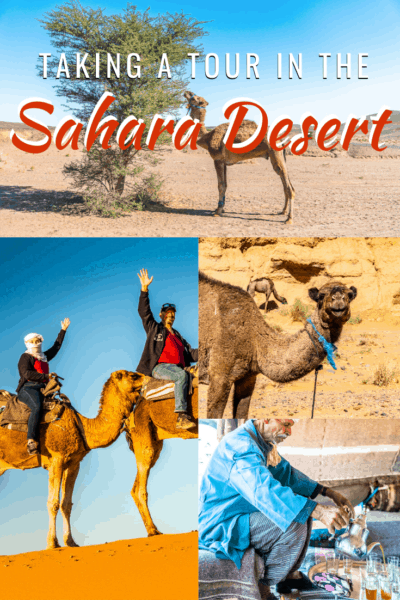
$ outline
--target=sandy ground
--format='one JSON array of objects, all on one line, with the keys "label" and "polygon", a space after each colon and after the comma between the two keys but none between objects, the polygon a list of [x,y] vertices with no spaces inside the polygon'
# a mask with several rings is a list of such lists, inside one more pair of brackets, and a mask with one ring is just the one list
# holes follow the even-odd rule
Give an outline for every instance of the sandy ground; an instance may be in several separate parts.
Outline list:
[{"label": "sandy ground", "polygon": [[185,534],[166,535],[140,539],[124,540],[102,545],[32,552],[8,556],[0,556],[1,584],[0,597],[9,600],[124,600],[198,600],[198,540],[197,531]]},{"label": "sandy ground", "polygon": [[217,183],[213,162],[205,150],[183,151],[167,148],[161,153],[164,160],[155,168],[164,180],[160,202],[152,204],[145,210],[116,219],[85,215],[80,204],[68,190],[71,182],[64,180],[61,170],[64,164],[77,158],[80,153],[67,149],[59,152],[53,144],[44,155],[30,155],[17,150],[6,138],[9,133],[4,130],[0,136],[0,204],[1,213],[0,236],[57,236],[89,237],[124,236],[280,236],[389,236],[398,235],[400,231],[398,216],[400,205],[398,186],[400,171],[400,148],[394,145],[378,155],[365,145],[354,145],[349,154],[342,152],[333,153],[318,151],[307,157],[288,156],[287,163],[290,177],[296,191],[294,224],[283,224],[283,218],[277,214],[283,207],[283,191],[281,182],[266,159],[251,160],[228,168],[228,189],[225,215],[221,218],[212,216],[218,201]]},{"label": "sandy ground", "polygon": [[[344,417],[375,418],[400,417],[400,362],[399,351],[400,319],[394,318],[389,311],[369,311],[367,319],[363,318],[361,324],[346,324],[339,342],[336,362],[337,372],[324,360],[323,370],[319,372],[314,417]],[[286,384],[276,384],[260,374],[251,402],[249,417],[254,418],[268,416],[292,416],[296,418],[311,417],[312,400],[315,376],[313,372],[300,380]],[[271,311],[266,318],[270,325],[280,327],[286,332],[293,333],[303,326],[299,323],[292,323],[289,317],[279,314],[280,311]],[[375,373],[381,364],[393,375],[389,385],[380,387],[373,384]],[[207,386],[201,386],[200,401],[200,416],[205,419],[206,411]],[[225,419],[232,417],[231,408],[228,404],[224,415]]]}]

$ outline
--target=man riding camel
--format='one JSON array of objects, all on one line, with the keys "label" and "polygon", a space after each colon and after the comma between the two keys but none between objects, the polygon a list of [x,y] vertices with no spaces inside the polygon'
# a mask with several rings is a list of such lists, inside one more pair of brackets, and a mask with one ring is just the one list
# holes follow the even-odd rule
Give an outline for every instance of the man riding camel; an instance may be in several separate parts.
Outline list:
[{"label": "man riding camel", "polygon": [[[282,442],[290,435],[294,420],[250,420],[224,437],[213,454],[203,477],[200,488],[199,531],[199,548],[214,552],[217,558],[232,560],[239,569],[245,550],[251,546],[262,556],[265,566],[264,576],[259,583],[262,600],[273,600],[277,598],[271,591],[270,586],[277,585],[278,594],[288,594],[293,590],[306,590],[312,587],[311,581],[298,570],[303,562],[310,541],[312,517],[325,524],[331,534],[336,530],[348,525],[350,517],[354,517],[354,510],[350,502],[338,492],[322,486],[291,466],[276,450],[276,444]],[[314,501],[319,494],[329,497],[337,506],[326,506]]]},{"label": "man riding camel", "polygon": [[183,369],[192,363],[198,361],[198,350],[192,348],[184,338],[172,326],[175,320],[176,310],[175,304],[167,303],[163,304],[159,314],[161,322],[155,320],[150,307],[148,288],[154,277],[149,278],[147,270],[143,269],[138,276],[141,283],[141,291],[138,309],[147,337],[143,353],[136,371],[145,375],[151,376],[157,379],[167,379],[175,382],[175,411],[178,415],[176,427],[180,429],[193,429],[196,425],[188,413],[187,395],[190,375]]},{"label": "man riding camel", "polygon": [[20,378],[16,392],[18,395],[18,399],[29,407],[31,411],[28,421],[27,444],[28,453],[32,455],[38,454],[38,445],[39,423],[43,397],[40,390],[45,387],[49,379],[49,367],[48,362],[54,358],[60,349],[64,339],[66,331],[70,324],[70,320],[67,318],[61,322],[61,329],[54,344],[51,348],[44,352],[42,350],[43,337],[37,333],[32,333],[25,336],[24,341],[27,349],[21,356],[18,365]]}]

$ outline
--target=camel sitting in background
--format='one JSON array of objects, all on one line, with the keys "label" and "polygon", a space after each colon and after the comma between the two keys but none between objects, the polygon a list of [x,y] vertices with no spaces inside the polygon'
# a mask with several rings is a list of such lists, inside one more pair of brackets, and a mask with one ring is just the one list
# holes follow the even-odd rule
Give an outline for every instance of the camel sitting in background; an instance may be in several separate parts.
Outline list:
[{"label": "camel sitting in background", "polygon": [[[148,499],[147,484],[150,471],[157,461],[163,447],[163,440],[172,438],[193,439],[198,438],[198,428],[189,430],[176,429],[175,399],[154,401],[142,400],[131,415],[126,424],[127,440],[130,448],[135,454],[137,466],[137,473],[131,494],[143,520],[148,536],[156,535],[161,533],[154,524],[148,506]],[[196,420],[198,416],[198,387],[194,387],[192,395],[188,397],[188,409]]]},{"label": "camel sitting in background", "polygon": [[255,296],[255,292],[264,293],[265,295],[265,313],[267,313],[267,307],[270,295],[272,293],[276,300],[283,304],[287,304],[287,300],[283,297],[279,296],[276,290],[275,286],[273,282],[270,278],[263,277],[250,281],[247,287],[247,291],[254,300]]},{"label": "camel sitting in background", "polygon": [[[323,361],[327,354],[311,324],[306,322],[303,329],[292,335],[279,332],[266,323],[249,294],[241,288],[210,278],[200,272],[199,288],[200,380],[204,380],[208,372],[209,380],[207,418],[222,418],[232,386],[234,393],[234,418],[247,418],[251,397],[255,384],[257,374],[262,373],[273,381],[284,383],[297,380],[311,372]],[[318,304],[310,319],[318,331],[328,343],[335,344],[341,335],[343,326],[350,318],[350,302],[358,295],[355,287],[332,281],[319,288],[311,288],[308,295]]]},{"label": "camel sitting in background", "polygon": [[[201,136],[197,141],[197,145],[207,150],[214,162],[218,181],[219,199],[218,206],[214,214],[218,216],[223,215],[227,185],[227,166],[233,165],[242,161],[260,157],[270,159],[273,169],[280,177],[284,188],[285,202],[283,209],[280,214],[287,215],[286,222],[291,222],[293,217],[293,204],[295,192],[288,176],[284,152],[273,150],[265,136],[262,142],[253,150],[246,153],[238,154],[227,150],[223,140],[230,123],[224,123],[208,132],[204,124],[208,102],[203,98],[198,96],[187,90],[184,95],[188,103],[191,119],[197,119],[202,125],[200,132]],[[235,144],[248,140],[257,130],[257,124],[249,120],[244,120],[234,141]]]},{"label": "camel sitting in background", "polygon": [[[73,409],[66,407],[60,419],[40,426],[40,455],[30,456],[26,451],[26,433],[7,429],[0,427],[0,476],[9,469],[19,469],[24,470],[41,466],[49,471],[49,482],[48,507],[50,524],[47,539],[47,549],[60,548],[56,533],[56,517],[60,507],[64,523],[64,544],[71,547],[77,546],[71,534],[70,521],[73,492],[81,461],[92,449],[106,447],[113,443],[120,434],[124,421],[129,415],[140,394],[140,390],[146,377],[136,373],[121,370],[113,373],[103,387],[98,415],[93,419],[86,418]],[[61,504],[59,500],[60,495],[61,486]]]}]

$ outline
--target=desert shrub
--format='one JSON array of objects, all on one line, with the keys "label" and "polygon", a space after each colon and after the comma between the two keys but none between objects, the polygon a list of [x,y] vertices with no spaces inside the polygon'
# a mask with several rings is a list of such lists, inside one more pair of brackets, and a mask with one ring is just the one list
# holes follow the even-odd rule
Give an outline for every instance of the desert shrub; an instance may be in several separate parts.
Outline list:
[{"label": "desert shrub", "polygon": [[[163,182],[156,174],[146,175],[146,166],[154,165],[157,160],[154,155],[149,153],[143,154],[140,163],[125,164],[125,156],[117,148],[113,147],[107,150],[101,149],[97,143],[90,152],[86,152],[83,160],[74,161],[64,165],[63,173],[72,179],[74,189],[80,192],[87,209],[92,213],[107,217],[116,217],[128,212],[144,209],[149,203],[158,200],[159,192]],[[118,188],[121,175],[125,182],[122,195]]]},{"label": "desert shrub", "polygon": [[312,313],[312,308],[309,306],[302,303],[300,299],[296,299],[293,305],[289,309],[289,314],[293,322],[304,322],[308,318],[309,318]]},{"label": "desert shrub", "polygon": [[390,367],[384,364],[380,364],[374,373],[373,377],[372,384],[381,387],[387,387],[395,378],[397,374],[397,368]]},{"label": "desert shrub", "polygon": [[360,324],[362,321],[362,317],[361,319],[360,315],[356,315],[358,316],[352,317],[349,319],[349,323],[351,324]]}]

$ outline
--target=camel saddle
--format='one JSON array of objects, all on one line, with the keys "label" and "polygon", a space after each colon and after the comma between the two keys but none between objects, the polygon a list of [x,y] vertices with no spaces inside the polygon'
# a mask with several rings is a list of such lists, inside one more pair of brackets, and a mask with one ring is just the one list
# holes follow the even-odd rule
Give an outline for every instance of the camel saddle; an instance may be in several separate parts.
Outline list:
[{"label": "camel saddle", "polygon": [[[11,393],[5,390],[0,390],[0,426],[9,429],[18,431],[27,432],[28,428],[27,424],[31,411],[28,406],[19,400],[17,395]],[[50,423],[61,418],[66,406],[71,406],[69,399],[63,394],[59,394],[58,399],[55,394],[59,392],[55,383],[50,380],[46,387],[42,391],[47,399],[45,399],[42,405],[42,410],[40,423]]]},{"label": "camel saddle", "polygon": [[[143,386],[141,390],[141,394],[143,398],[149,401],[157,401],[171,399],[175,399],[174,388],[175,383],[170,380],[165,380],[150,378]],[[188,395],[192,394],[194,388],[198,387],[198,379],[197,368],[189,367],[185,369],[190,375]]]}]

